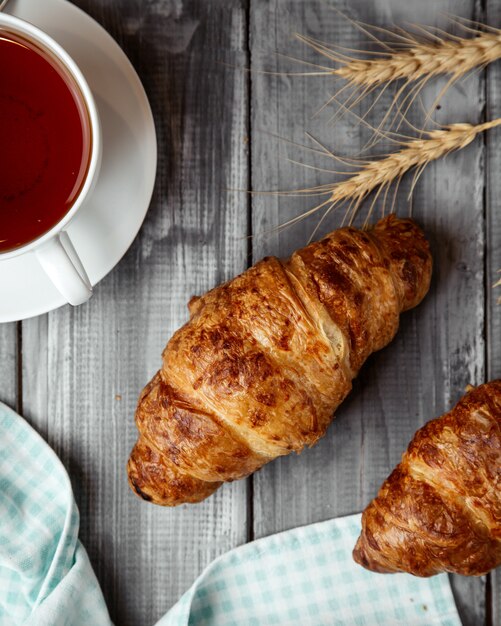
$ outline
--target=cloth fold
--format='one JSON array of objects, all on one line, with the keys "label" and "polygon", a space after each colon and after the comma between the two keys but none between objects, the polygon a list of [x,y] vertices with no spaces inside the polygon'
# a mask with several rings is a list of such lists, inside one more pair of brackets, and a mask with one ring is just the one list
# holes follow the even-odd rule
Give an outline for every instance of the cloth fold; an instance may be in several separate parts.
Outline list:
[{"label": "cloth fold", "polygon": [[[176,605],[158,622],[156,626],[394,626],[461,626],[447,576],[420,579],[404,574],[380,575],[369,572],[352,562],[351,551],[360,530],[360,514],[298,528],[252,542],[228,552],[211,563]],[[0,402],[0,626],[109,626],[111,622],[99,585],[85,550],[78,539],[79,517],[68,476],[61,462],[47,444],[21,417]]]},{"label": "cloth fold", "polygon": [[159,622],[157,626],[369,626],[461,626],[447,575],[441,575],[426,579],[418,578],[405,574],[382,575],[367,571],[353,561],[351,553],[361,528],[361,515],[357,514],[294,529],[255,541],[230,551],[212,562],[174,608]]},{"label": "cloth fold", "polygon": [[52,449],[23,419],[6,406],[0,403],[0,625],[47,626],[109,626],[111,623],[102,593],[85,550],[78,538],[79,516],[66,470]]}]

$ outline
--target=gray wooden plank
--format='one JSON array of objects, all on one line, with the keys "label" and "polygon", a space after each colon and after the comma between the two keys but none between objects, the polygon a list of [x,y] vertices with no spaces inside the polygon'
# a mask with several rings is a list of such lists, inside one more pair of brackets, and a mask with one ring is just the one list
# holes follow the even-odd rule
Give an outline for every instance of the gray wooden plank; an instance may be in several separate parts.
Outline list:
[{"label": "gray wooden plank", "polygon": [[78,4],[92,13],[116,37],[135,64],[149,94],[157,124],[159,144],[159,165],[156,192],[142,231],[123,261],[96,289],[91,302],[74,310],[68,306],[41,318],[24,322],[23,378],[25,412],[29,420],[47,437],[69,471],[81,515],[81,535],[103,589],[115,624],[151,625],[175,602],[212,558],[246,540],[246,482],[227,485],[204,504],[168,510],[139,501],[128,489],[124,468],[137,433],[132,419],[139,391],[160,365],[160,353],[171,333],[187,319],[186,303],[190,297],[241,271],[246,266],[248,206],[247,197],[227,193],[226,189],[247,187],[247,77],[224,64],[247,65],[247,30],[245,1],[219,0],[207,3],[193,1],[136,3],[128,0],[80,0]]},{"label": "gray wooden plank", "polygon": [[495,571],[490,574],[491,585],[490,592],[490,600],[491,604],[490,608],[489,621],[487,622],[487,626],[496,626],[501,623],[501,575],[500,575],[499,566]]},{"label": "gray wooden plank", "polygon": [[[301,525],[361,510],[375,494],[382,481],[398,461],[414,432],[426,421],[444,412],[461,396],[468,381],[478,383],[484,380],[484,283],[483,150],[481,140],[463,152],[431,165],[421,178],[414,197],[413,216],[423,225],[432,245],[436,268],[429,296],[419,308],[402,316],[400,331],[392,345],[369,359],[326,437],[315,448],[304,452],[299,458],[287,457],[274,462],[257,474],[254,481],[254,530],[257,537]],[[333,163],[312,160],[312,156],[276,139],[275,135],[304,144],[306,129],[340,155],[354,155],[366,142],[367,131],[360,131],[349,117],[329,128],[327,111],[314,120],[311,116],[335,89],[326,78],[275,76],[252,73],[252,182],[254,190],[292,189],[329,182],[328,175],[292,166],[287,157],[333,168]],[[404,20],[438,24],[440,11],[473,18],[474,2],[467,0],[422,2],[378,0],[372,3],[360,0],[352,3],[290,0],[251,1],[251,68],[275,71],[302,69],[274,55],[274,49],[318,62],[317,58],[292,40],[292,33],[300,31],[318,39],[357,48],[365,37],[331,9],[332,5],[363,21],[383,25]],[[285,256],[305,243],[318,221],[317,217],[269,236],[260,235],[312,206],[311,200],[258,195],[253,198],[253,260],[269,254]],[[440,122],[479,121],[483,105],[483,78],[476,75],[448,92],[436,117]],[[485,580],[453,578],[453,587],[464,624],[484,624],[485,611]],[[320,227],[319,236],[340,225],[341,215],[333,215]],[[391,99],[385,95],[375,108],[369,119],[380,119]],[[423,93],[424,102],[431,104],[440,87],[440,80]],[[405,200],[406,182],[399,191],[398,214],[409,211]],[[366,103],[355,110],[361,112],[368,108]]]},{"label": "gray wooden plank", "polygon": [[4,402],[16,410],[18,398],[17,381],[18,359],[18,341],[17,326],[15,322],[8,324],[0,324],[0,400]]},{"label": "gray wooden plank", "polygon": [[[486,327],[487,349],[487,379],[501,378],[501,344],[499,340],[501,333],[501,304],[497,301],[501,296],[501,288],[493,289],[492,285],[501,278],[501,249],[499,245],[501,238],[501,183],[499,173],[501,169],[501,156],[499,152],[499,144],[501,140],[501,133],[497,130],[486,135],[486,160],[487,202],[486,213],[487,217],[486,228],[486,287],[487,323]],[[487,95],[486,118],[491,119],[501,116],[501,67],[496,63],[487,67]],[[501,624],[501,567],[491,573],[491,601],[490,626]],[[501,22],[501,5],[493,0],[487,0],[485,22],[498,27]]]}]

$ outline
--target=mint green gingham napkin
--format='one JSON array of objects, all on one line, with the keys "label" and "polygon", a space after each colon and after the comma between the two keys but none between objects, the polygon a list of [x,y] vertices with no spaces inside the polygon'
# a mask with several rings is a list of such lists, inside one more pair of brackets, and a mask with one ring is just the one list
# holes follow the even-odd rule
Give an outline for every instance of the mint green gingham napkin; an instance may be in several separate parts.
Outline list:
[{"label": "mint green gingham napkin", "polygon": [[107,626],[111,624],[101,591],[85,550],[78,539],[79,517],[68,476],[58,457],[37,433],[20,417],[0,402],[0,626]]},{"label": "mint green gingham napkin", "polygon": [[366,571],[352,560],[351,552],[360,531],[360,515],[352,515],[292,530],[258,540],[231,551],[215,560],[167,615],[156,626],[377,626],[461,626],[447,575],[423,579],[404,574],[382,575]]},{"label": "mint green gingham napkin", "polygon": [[406,574],[381,575],[369,572],[353,562],[351,553],[360,530],[361,515],[357,514],[295,529],[249,543],[218,558],[209,566],[174,608],[159,622],[156,626],[270,626],[274,625],[329,626],[461,626],[446,574],[422,580]]},{"label": "mint green gingham napkin", "polygon": [[[216,559],[203,573],[178,603],[158,622],[157,626],[336,626],[461,626],[446,575],[423,580],[403,574],[385,576],[368,572],[352,561],[351,552],[360,529],[360,514],[299,528],[246,544]],[[0,403],[0,626],[109,626],[111,622],[97,581],[84,548],[78,540],[79,519],[68,475],[56,455],[37,433],[18,415]]]}]

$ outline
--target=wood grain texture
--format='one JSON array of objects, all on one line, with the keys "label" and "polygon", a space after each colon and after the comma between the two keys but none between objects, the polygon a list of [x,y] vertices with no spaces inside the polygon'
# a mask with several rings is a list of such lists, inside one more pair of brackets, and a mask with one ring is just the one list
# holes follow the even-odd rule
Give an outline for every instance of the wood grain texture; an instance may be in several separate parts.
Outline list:
[{"label": "wood grain texture", "polygon": [[[499,148],[501,140],[501,133],[497,130],[486,135],[486,275],[485,279],[486,289],[487,319],[486,329],[487,345],[487,379],[501,378],[501,343],[499,339],[501,335],[501,305],[498,301],[501,296],[501,287],[495,289],[491,286],[501,278],[501,248],[499,244],[501,240],[501,154]],[[486,119],[492,119],[501,116],[501,66],[497,62],[487,68],[487,96]],[[501,625],[501,572],[499,568],[491,574],[490,598],[491,604],[489,626]],[[501,26],[501,4],[495,0],[487,0],[485,10],[485,19],[487,23],[497,27]]]},{"label": "wood grain texture", "polygon": [[18,392],[17,381],[18,359],[18,328],[15,322],[10,324],[0,324],[0,401],[4,402],[14,409],[18,408]]},{"label": "wood grain texture", "polygon": [[[402,316],[400,331],[392,345],[370,358],[324,440],[299,458],[285,457],[264,468],[254,479],[254,530],[257,537],[289,528],[361,510],[375,494],[379,486],[398,461],[415,431],[427,420],[439,415],[456,403],[467,383],[484,381],[484,284],[483,148],[481,140],[467,150],[431,165],[421,178],[414,195],[413,214],[429,236],[434,254],[435,272],[430,294],[419,308]],[[310,118],[336,88],[323,77],[294,78],[256,73],[252,74],[252,181],[254,190],[301,188],[330,181],[328,175],[300,168],[288,162],[288,158],[335,169],[335,163],[322,161],[288,143],[277,141],[276,136],[304,144],[306,129],[338,154],[351,156],[363,148],[368,133],[348,116],[330,128],[328,122],[331,112],[324,111],[315,119]],[[293,41],[291,36],[297,31],[328,42],[359,49],[364,36],[324,2],[291,0],[253,1],[251,13],[251,56],[253,69],[277,71],[305,69],[274,55],[274,49],[318,63],[318,58]],[[260,235],[314,205],[310,199],[284,198],[263,195],[253,197],[253,260],[268,254],[284,256],[305,243],[319,221],[317,216],[267,237]],[[417,3],[379,0],[373,3],[358,0],[349,4],[331,3],[357,20],[383,25],[405,20],[443,25],[438,16],[441,11],[474,18],[474,3],[469,1]],[[439,122],[480,121],[483,105],[483,78],[476,76],[449,91],[435,117]],[[464,624],[483,624],[485,615],[485,580],[453,578],[453,586]],[[370,121],[380,119],[392,97],[386,94],[371,112]],[[342,215],[333,214],[320,226],[319,236],[340,225]],[[408,213],[405,179],[398,196],[398,214]],[[423,94],[424,105],[432,103],[442,83],[438,81]],[[359,115],[370,105],[371,99],[354,109]]]},{"label": "wood grain texture", "polygon": [[136,436],[133,415],[139,391],[159,366],[161,350],[172,332],[187,319],[186,301],[192,296],[243,270],[246,264],[247,197],[227,193],[228,188],[247,188],[247,77],[220,63],[246,65],[247,29],[244,1],[185,2],[81,0],[77,3],[105,26],[128,54],[142,78],[153,107],[159,139],[159,162],[156,192],[142,232],[120,264],[96,289],[91,302],[74,310],[68,306],[41,318],[24,323],[24,364],[25,414],[55,449],[69,471],[81,515],[81,536],[102,586],[114,624],[151,626],[182,594],[211,559],[246,540],[246,482],[230,485],[203,505],[169,510],[148,505],[134,496],[127,486],[125,464]]},{"label": "wood grain texture", "polygon": [[[306,143],[305,128],[338,153],[353,156],[371,135],[348,117],[329,128],[329,109],[310,119],[336,88],[327,79],[243,73],[225,65],[248,66],[248,46],[252,50],[251,69],[303,71],[304,67],[275,55],[275,50],[315,61],[319,60],[291,37],[295,31],[356,48],[364,37],[330,8],[330,4],[363,21],[384,25],[407,21],[446,25],[439,12],[481,18],[477,0],[350,0],[210,0],[73,0],[106,27],[130,57],[144,83],[154,111],[159,141],[159,165],[156,192],[142,231],[123,261],[97,288],[92,301],[77,309],[66,308],[22,324],[22,397],[25,416],[53,446],[69,470],[81,514],[81,533],[116,625],[151,625],[174,603],[211,559],[245,540],[362,509],[374,495],[420,425],[454,405],[467,384],[501,376],[501,314],[491,287],[501,266],[500,131],[494,131],[464,151],[428,167],[414,194],[413,213],[430,237],[435,257],[435,274],[430,294],[419,308],[403,316],[400,331],[392,345],[369,360],[326,437],[312,450],[274,462],[255,476],[252,490],[243,482],[225,486],[204,504],[172,510],[155,508],[135,499],[126,486],[125,464],[136,435],[132,416],[140,389],[160,365],[160,352],[171,333],[187,319],[186,300],[245,269],[247,261],[249,225],[255,237],[251,241],[253,261],[267,254],[285,255],[305,244],[317,224],[317,217],[280,232],[262,234],[312,206],[306,199],[254,196],[251,208],[246,194],[228,193],[226,189],[249,188],[249,146],[252,158],[252,187],[256,190],[292,189],[329,181],[329,176],[288,163],[287,157],[326,168],[335,166],[272,136]],[[485,580],[455,577],[452,584],[465,626],[501,624],[501,575],[492,574],[492,606],[485,607]],[[435,115],[438,122],[479,121],[484,105],[484,77],[476,75],[452,88]],[[0,399],[16,406],[17,326],[0,324]],[[487,118],[501,116],[500,67],[494,64],[488,71]],[[485,0],[488,22],[500,26],[501,16],[497,0]],[[378,119],[391,100],[391,88],[372,110],[371,119]],[[322,225],[319,236],[340,225],[341,215],[332,214]],[[407,180],[400,186],[398,212],[405,216]],[[437,80],[422,97],[430,105],[442,83]],[[487,175],[487,208],[483,202],[485,171]],[[360,115],[373,100],[354,109]]]}]

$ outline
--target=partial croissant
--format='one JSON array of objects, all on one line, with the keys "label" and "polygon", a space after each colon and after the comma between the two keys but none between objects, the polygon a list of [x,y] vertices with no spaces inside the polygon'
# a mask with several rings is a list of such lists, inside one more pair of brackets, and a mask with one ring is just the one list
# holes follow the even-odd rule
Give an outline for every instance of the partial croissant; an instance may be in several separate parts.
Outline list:
[{"label": "partial croissant", "polygon": [[417,576],[429,576],[442,572],[450,572],[465,575],[482,575],[501,564],[501,379],[471,389],[450,412],[428,423],[416,433],[400,463],[382,486],[378,495],[365,510],[362,517],[362,532],[353,553],[355,561],[374,572],[408,572]]},{"label": "partial croissant", "polygon": [[367,233],[350,227],[337,230],[318,242],[296,251],[288,261],[267,257],[244,273],[189,303],[191,320],[174,334],[163,353],[163,367],[141,393],[135,419],[140,435],[128,463],[129,483],[137,495],[151,502],[170,506],[202,500],[214,492],[223,482],[243,478],[277,457],[315,444],[328,428],[333,412],[351,390],[351,382],[368,356],[388,344],[397,332],[400,312],[418,305],[429,288],[432,263],[428,245],[420,228],[410,219],[401,220],[392,215],[381,221]]}]

